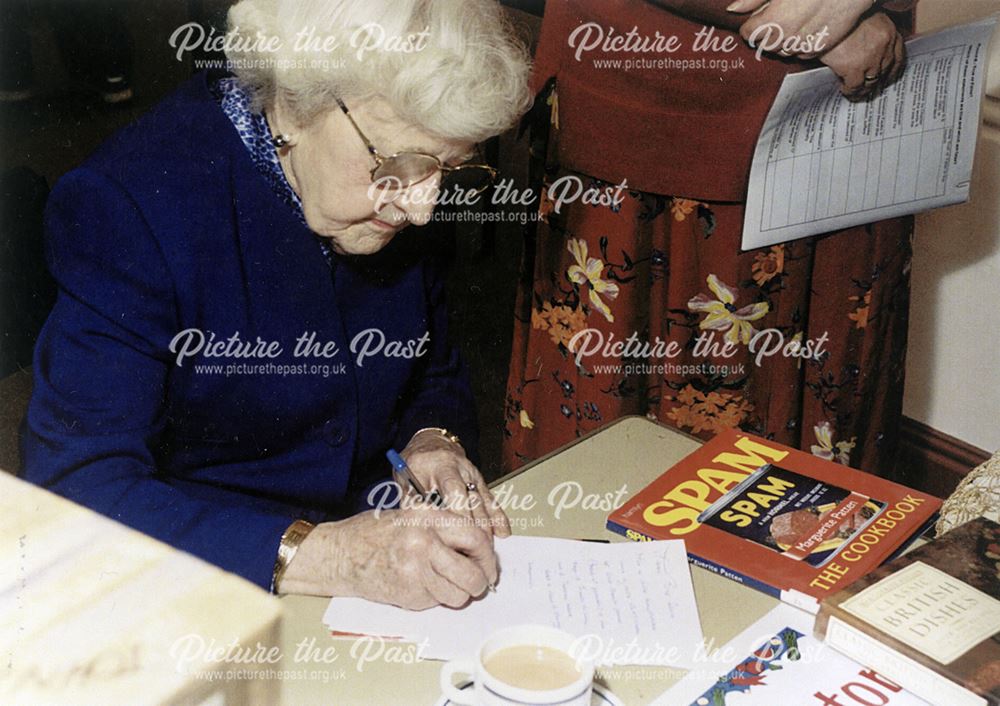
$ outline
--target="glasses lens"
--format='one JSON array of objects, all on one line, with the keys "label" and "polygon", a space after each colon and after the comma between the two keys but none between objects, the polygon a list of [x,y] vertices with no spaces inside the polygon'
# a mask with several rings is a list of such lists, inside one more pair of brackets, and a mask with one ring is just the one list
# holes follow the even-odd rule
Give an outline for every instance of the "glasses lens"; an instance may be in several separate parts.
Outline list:
[{"label": "glasses lens", "polygon": [[392,184],[402,189],[429,178],[439,170],[439,163],[432,156],[416,153],[401,153],[384,161],[373,175],[374,180],[386,179],[391,180]]},{"label": "glasses lens", "polygon": [[458,166],[446,175],[442,183],[442,191],[457,188],[467,192],[481,192],[490,186],[493,182],[493,172],[485,167],[476,165]]}]

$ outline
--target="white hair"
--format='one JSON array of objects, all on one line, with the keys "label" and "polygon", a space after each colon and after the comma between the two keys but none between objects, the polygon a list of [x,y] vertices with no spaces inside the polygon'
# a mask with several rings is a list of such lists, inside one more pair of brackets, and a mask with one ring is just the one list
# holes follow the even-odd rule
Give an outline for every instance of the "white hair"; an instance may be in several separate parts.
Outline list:
[{"label": "white hair", "polygon": [[528,83],[530,62],[526,49],[515,37],[500,5],[494,0],[241,0],[229,10],[226,52],[231,68],[243,86],[253,93],[256,107],[265,109],[280,99],[302,125],[336,106],[336,96],[347,102],[379,97],[387,101],[400,118],[445,139],[480,141],[507,130],[531,104]]}]

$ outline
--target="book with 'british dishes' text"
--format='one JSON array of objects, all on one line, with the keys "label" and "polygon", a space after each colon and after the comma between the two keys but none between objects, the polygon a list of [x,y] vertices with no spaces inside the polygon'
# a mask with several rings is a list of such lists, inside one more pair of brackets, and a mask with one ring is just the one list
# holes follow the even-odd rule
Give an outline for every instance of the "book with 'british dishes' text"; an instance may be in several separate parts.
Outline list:
[{"label": "book with 'british dishes' text", "polygon": [[981,518],[969,522],[883,566],[865,578],[823,601],[816,623],[816,634],[837,650],[874,669],[938,706],[1000,706],[1000,524]]}]

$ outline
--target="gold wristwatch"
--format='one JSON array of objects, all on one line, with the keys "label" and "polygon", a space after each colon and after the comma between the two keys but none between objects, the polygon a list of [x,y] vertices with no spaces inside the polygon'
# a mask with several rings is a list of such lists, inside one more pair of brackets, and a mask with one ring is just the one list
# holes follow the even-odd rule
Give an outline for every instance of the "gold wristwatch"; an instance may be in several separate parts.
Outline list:
[{"label": "gold wristwatch", "polygon": [[316,525],[304,520],[295,520],[285,531],[281,537],[272,577],[271,588],[271,593],[277,593],[279,583],[303,541]]}]

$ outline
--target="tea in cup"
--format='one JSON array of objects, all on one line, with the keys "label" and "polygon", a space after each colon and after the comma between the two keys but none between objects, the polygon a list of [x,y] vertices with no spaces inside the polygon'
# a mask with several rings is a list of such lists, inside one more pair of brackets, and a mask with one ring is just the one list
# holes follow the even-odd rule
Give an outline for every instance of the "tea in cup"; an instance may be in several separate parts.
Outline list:
[{"label": "tea in cup", "polygon": [[[589,660],[579,660],[572,656],[572,648],[576,638],[570,634],[552,627],[536,625],[523,625],[504,629],[493,634],[483,642],[473,658],[453,660],[444,665],[441,672],[441,689],[452,703],[473,706],[506,706],[511,704],[590,706],[595,665]],[[458,689],[452,681],[455,674],[465,674],[474,682],[473,688],[466,690]]]}]

